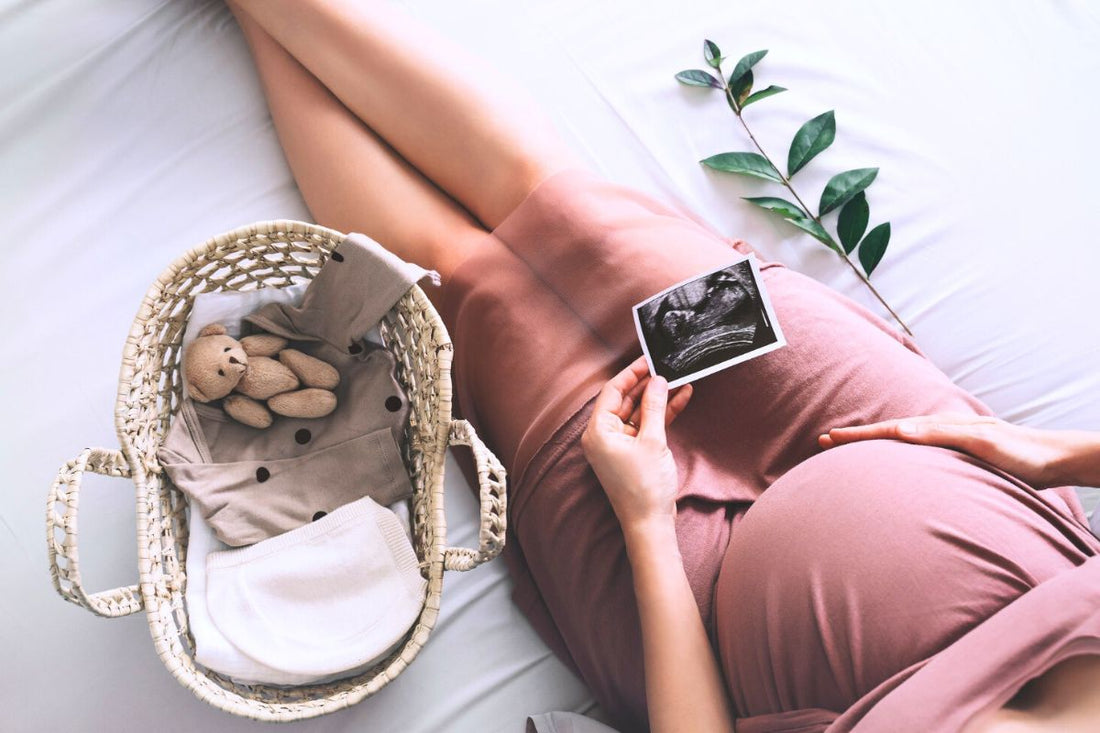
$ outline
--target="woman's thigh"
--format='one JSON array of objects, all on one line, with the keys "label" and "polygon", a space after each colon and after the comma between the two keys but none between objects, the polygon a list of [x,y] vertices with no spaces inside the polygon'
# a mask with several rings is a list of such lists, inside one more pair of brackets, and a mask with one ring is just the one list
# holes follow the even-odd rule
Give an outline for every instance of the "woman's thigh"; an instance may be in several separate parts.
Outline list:
[{"label": "woman's thigh", "polygon": [[756,502],[733,533],[724,558],[715,593],[715,620],[721,659],[735,707],[742,717],[816,708],[841,712],[887,678],[931,657],[1028,590],[1097,553],[1100,543],[1086,528],[1037,492],[957,452],[886,441],[872,441],[835,448],[803,463],[778,481]]},{"label": "woman's thigh", "polygon": [[473,253],[456,271],[439,299],[442,317],[455,342],[453,363],[459,408],[506,467],[513,488],[539,447],[616,372],[618,356],[596,337],[561,298],[493,234],[486,234],[480,246],[471,248]]}]

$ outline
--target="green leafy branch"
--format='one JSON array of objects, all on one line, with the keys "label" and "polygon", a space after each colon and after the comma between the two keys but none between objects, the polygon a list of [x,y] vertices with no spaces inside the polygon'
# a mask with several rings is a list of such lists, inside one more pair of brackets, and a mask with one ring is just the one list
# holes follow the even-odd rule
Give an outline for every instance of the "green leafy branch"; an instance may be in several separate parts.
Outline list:
[{"label": "green leafy branch", "polygon": [[[821,195],[817,213],[813,213],[792,185],[791,179],[813,159],[833,143],[836,132],[834,111],[830,110],[806,122],[796,133],[788,151],[787,174],[783,174],[763,149],[746,123],[743,112],[749,105],[787,90],[774,84],[753,94],[754,67],[767,54],[767,50],[756,51],[741,57],[728,77],[723,76],[721,64],[725,59],[716,44],[706,39],[704,43],[704,59],[717,75],[704,70],[689,70],[678,73],[675,78],[685,85],[723,90],[728,105],[740,122],[758,152],[727,152],[706,158],[700,162],[715,170],[768,180],[783,185],[798,203],[771,196],[743,197],[747,201],[783,218],[834,251],[864,283],[905,332],[912,335],[911,331],[870,282],[869,278],[884,256],[891,234],[889,221],[879,224],[868,231],[869,213],[866,191],[878,174],[878,168],[863,168],[846,171],[831,177]],[[838,208],[836,240],[825,227],[821,218]],[[863,272],[849,257],[856,250]]]}]

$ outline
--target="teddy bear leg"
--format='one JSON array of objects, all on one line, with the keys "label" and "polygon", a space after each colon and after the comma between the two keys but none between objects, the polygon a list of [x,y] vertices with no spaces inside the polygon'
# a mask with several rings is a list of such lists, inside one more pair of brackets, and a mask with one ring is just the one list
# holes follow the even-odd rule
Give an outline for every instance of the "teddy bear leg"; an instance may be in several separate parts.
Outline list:
[{"label": "teddy bear leg", "polygon": [[331,413],[336,407],[336,395],[328,390],[317,388],[308,388],[300,390],[279,394],[269,399],[267,404],[273,412],[283,416],[299,418],[316,418],[323,417]]},{"label": "teddy bear leg", "polygon": [[272,425],[273,417],[271,411],[262,403],[244,395],[233,394],[224,398],[223,403],[224,411],[237,421],[255,428],[264,429]]},{"label": "teddy bear leg", "polygon": [[286,347],[288,343],[287,339],[270,334],[255,334],[240,339],[240,343],[248,356],[254,356],[273,357]]},{"label": "teddy bear leg", "polygon": [[304,386],[332,390],[339,384],[340,376],[338,370],[327,362],[294,349],[285,349],[279,355],[280,362],[286,365],[301,381]]}]

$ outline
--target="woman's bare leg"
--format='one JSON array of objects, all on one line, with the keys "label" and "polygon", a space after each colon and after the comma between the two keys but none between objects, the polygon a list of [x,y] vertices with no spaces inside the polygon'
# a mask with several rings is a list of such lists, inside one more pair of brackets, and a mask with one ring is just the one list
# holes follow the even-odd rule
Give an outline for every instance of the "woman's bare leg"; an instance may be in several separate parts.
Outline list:
[{"label": "woman's bare leg", "polygon": [[252,51],[282,147],[305,201],[316,221],[344,232],[356,231],[368,234],[404,259],[438,270],[445,280],[485,236],[485,231],[466,211],[438,189],[361,122],[336,97],[235,4],[230,3]]},{"label": "woman's bare leg", "polygon": [[495,227],[542,179],[562,168],[580,164],[524,89],[384,2],[344,0],[238,0],[243,9],[369,126],[419,170],[458,201],[488,228]]}]

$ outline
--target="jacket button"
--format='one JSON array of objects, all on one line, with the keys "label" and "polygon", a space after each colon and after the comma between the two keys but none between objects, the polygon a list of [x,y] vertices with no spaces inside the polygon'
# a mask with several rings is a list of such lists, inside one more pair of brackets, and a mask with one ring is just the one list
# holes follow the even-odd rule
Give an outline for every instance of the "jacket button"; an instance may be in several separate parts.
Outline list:
[{"label": "jacket button", "polygon": [[331,255],[331,259],[335,260],[337,262],[343,262],[345,258],[341,253],[333,251]]},{"label": "jacket button", "polygon": [[298,430],[295,434],[295,438],[296,442],[300,444],[304,444],[308,443],[311,439],[311,432],[307,429],[303,428]]},{"label": "jacket button", "polygon": [[256,471],[256,478],[258,482],[262,483],[269,479],[270,475],[270,471],[265,467],[260,466]]},{"label": "jacket button", "polygon": [[327,515],[327,512],[321,510],[314,513],[312,517],[312,521],[316,521],[322,518]]},{"label": "jacket button", "polygon": [[386,399],[385,404],[386,409],[391,412],[395,412],[400,410],[402,403],[401,399],[396,396],[391,396]]}]

